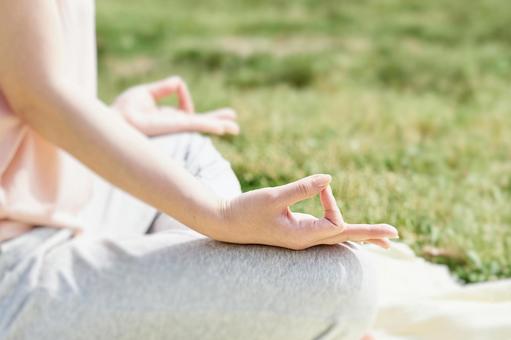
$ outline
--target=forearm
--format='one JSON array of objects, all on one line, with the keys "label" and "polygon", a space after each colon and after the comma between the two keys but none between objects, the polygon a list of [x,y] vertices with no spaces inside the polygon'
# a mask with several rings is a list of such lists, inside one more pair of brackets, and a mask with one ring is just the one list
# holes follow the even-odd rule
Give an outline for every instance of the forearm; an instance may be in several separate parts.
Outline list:
[{"label": "forearm", "polygon": [[39,99],[33,99],[33,104],[24,108],[20,114],[31,127],[46,139],[70,153],[91,169],[110,182],[160,210],[175,217],[183,223],[206,235],[213,236],[217,235],[221,217],[221,202],[198,181],[177,163],[158,149],[143,135],[130,126],[119,116],[97,99],[85,97],[68,85],[54,88],[38,95]]}]

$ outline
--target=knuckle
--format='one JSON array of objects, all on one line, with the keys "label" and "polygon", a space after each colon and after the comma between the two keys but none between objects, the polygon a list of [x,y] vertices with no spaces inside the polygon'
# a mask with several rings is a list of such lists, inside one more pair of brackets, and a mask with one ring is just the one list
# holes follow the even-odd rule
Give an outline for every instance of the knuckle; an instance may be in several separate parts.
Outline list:
[{"label": "knuckle", "polygon": [[274,190],[271,188],[262,188],[264,189],[259,189],[261,190],[263,199],[269,203],[274,203],[278,201],[279,200],[279,196],[276,190]]},{"label": "knuckle", "polygon": [[306,195],[310,192],[310,186],[308,184],[301,182],[303,183],[298,183],[297,188],[297,190],[300,194],[305,196]]}]

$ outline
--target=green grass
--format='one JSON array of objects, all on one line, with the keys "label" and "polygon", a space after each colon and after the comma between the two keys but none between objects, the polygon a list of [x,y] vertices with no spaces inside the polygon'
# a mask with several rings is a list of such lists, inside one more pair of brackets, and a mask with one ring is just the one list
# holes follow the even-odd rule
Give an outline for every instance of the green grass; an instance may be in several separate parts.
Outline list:
[{"label": "green grass", "polygon": [[[312,173],[323,172],[334,175],[333,189],[347,220],[355,222],[389,222],[399,227],[404,242],[431,261],[447,264],[461,280],[473,282],[511,276],[511,29],[511,3],[503,0],[454,1],[386,0],[336,1],[332,0],[262,1],[218,0],[214,1],[132,0],[103,0],[97,2],[101,97],[108,101],[118,92],[131,85],[175,74],[182,75],[190,84],[199,111],[229,105],[238,111],[243,134],[235,138],[216,138],[215,143],[232,163],[245,190],[284,183]],[[312,200],[296,207],[316,214],[320,213],[319,202]]]}]

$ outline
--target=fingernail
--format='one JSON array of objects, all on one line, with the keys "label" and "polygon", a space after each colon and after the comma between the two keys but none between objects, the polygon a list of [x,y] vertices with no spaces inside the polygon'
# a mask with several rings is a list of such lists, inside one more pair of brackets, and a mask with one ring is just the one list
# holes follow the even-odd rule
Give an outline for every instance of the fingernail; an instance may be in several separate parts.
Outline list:
[{"label": "fingernail", "polygon": [[326,174],[317,174],[319,175],[314,175],[312,180],[314,185],[318,187],[325,187],[330,183],[332,178],[330,175]]}]

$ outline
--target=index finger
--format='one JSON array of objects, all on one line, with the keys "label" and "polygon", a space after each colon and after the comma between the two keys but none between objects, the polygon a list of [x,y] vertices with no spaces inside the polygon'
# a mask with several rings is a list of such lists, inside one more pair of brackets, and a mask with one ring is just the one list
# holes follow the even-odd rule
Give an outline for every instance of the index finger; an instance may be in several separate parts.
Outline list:
[{"label": "index finger", "polygon": [[332,190],[330,185],[329,185],[320,192],[320,200],[324,210],[324,217],[330,221],[334,224],[340,226],[344,224],[344,221],[341,213],[334,196],[333,195]]},{"label": "index finger", "polygon": [[391,238],[399,238],[398,233],[395,227],[387,224],[346,224],[343,233],[337,236],[325,241],[330,244],[333,243],[338,243],[346,241],[365,241],[373,239]]},{"label": "index finger", "polygon": [[194,113],[194,107],[192,98],[187,86],[185,82],[181,78],[176,76],[173,76],[168,78],[148,84],[147,87],[149,91],[155,100],[159,100],[174,93],[176,93],[179,103],[179,108],[184,111],[190,113]]}]

